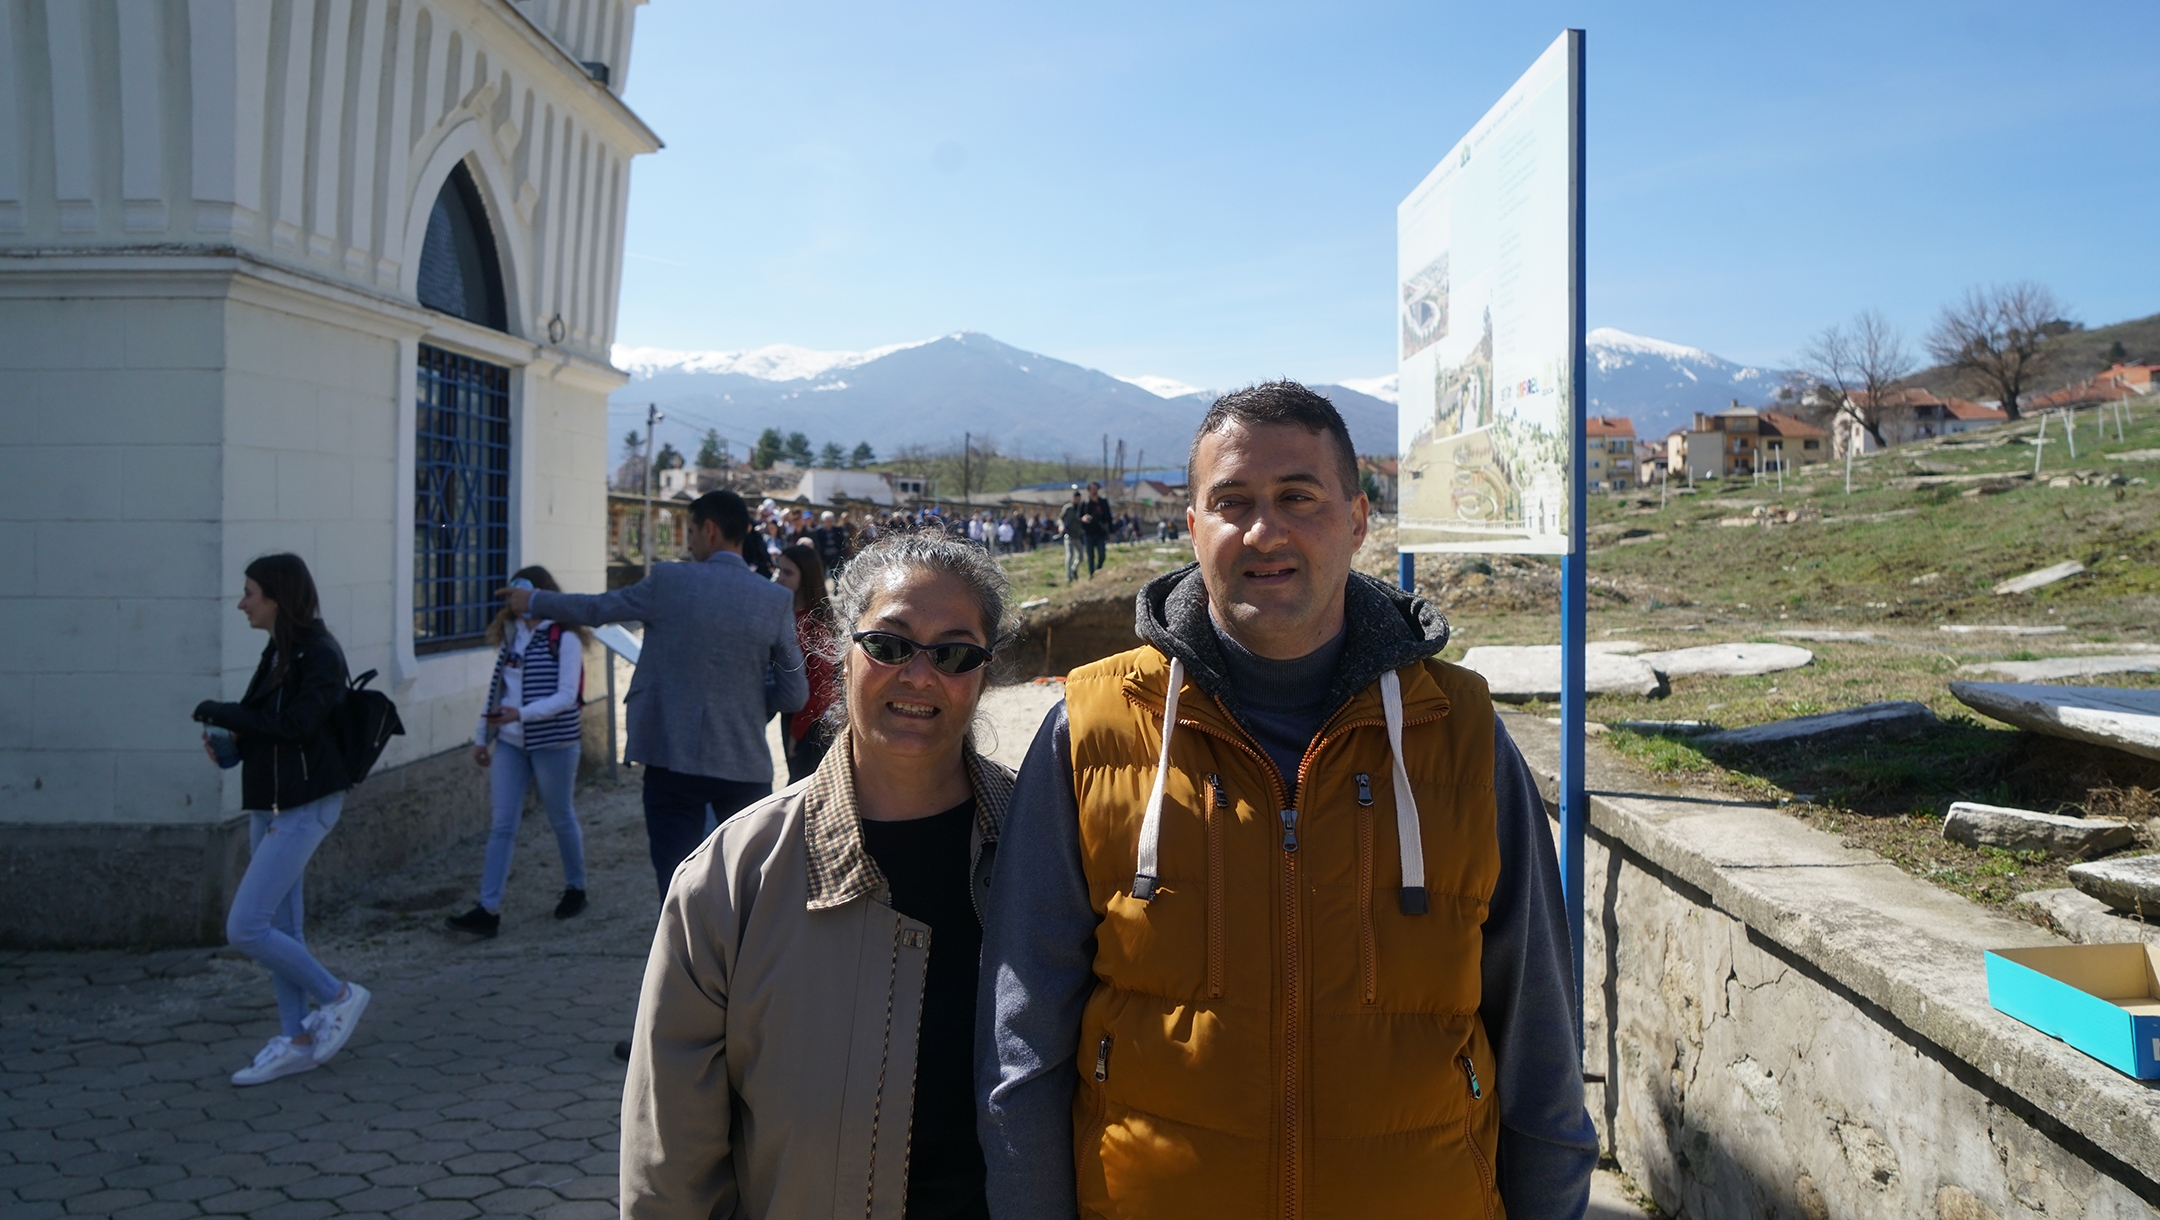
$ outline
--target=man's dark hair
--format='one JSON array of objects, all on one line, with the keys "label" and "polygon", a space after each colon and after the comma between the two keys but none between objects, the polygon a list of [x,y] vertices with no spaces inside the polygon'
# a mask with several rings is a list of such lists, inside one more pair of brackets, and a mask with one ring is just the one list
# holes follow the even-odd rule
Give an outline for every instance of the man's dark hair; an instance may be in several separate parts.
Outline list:
[{"label": "man's dark hair", "polygon": [[1200,440],[1234,422],[1250,427],[1266,425],[1294,425],[1315,433],[1324,432],[1333,438],[1338,454],[1338,473],[1345,496],[1353,499],[1360,491],[1357,462],[1352,439],[1337,409],[1327,398],[1300,384],[1286,379],[1255,384],[1223,395],[1207,411],[1195,432],[1188,453],[1186,472],[1189,494],[1196,498],[1204,491],[1193,484]]},{"label": "man's dark hair", "polygon": [[725,541],[739,544],[747,534],[750,522],[750,512],[744,500],[736,493],[723,489],[706,493],[692,502],[689,509],[692,524],[709,522],[718,527]]}]

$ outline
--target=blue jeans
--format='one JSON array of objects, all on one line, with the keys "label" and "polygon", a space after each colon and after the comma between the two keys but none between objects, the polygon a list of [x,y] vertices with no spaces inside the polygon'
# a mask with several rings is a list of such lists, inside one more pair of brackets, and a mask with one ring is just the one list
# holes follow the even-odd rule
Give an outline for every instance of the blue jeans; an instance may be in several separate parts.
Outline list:
[{"label": "blue jeans", "polygon": [[490,784],[492,807],[492,826],[486,853],[479,903],[489,912],[499,912],[506,879],[511,865],[527,787],[536,786],[554,832],[568,888],[585,889],[582,833],[573,808],[572,796],[580,747],[577,743],[533,751],[498,742],[492,749]]},{"label": "blue jeans", "polygon": [[1077,580],[1078,569],[1082,561],[1083,543],[1076,537],[1069,534],[1064,537],[1065,553],[1068,585]]},{"label": "blue jeans", "polygon": [[1095,534],[1091,533],[1086,536],[1087,561],[1090,577],[1107,562],[1107,548],[1108,538],[1107,534]]},{"label": "blue jeans", "polygon": [[335,1000],[344,987],[307,951],[302,930],[304,911],[302,881],[308,861],[340,817],[344,793],[335,793],[301,806],[279,812],[250,811],[251,857],[228,914],[227,941],[270,969],[279,1009],[282,1033],[290,1038],[301,1035],[311,996],[320,1005]]}]

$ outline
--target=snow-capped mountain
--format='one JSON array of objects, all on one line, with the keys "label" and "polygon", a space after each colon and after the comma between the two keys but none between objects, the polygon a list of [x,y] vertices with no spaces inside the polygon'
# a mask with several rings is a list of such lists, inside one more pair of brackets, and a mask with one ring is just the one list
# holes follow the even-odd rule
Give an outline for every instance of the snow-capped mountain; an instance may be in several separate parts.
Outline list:
[{"label": "snow-capped mountain", "polygon": [[1694,413],[1723,411],[1736,399],[1744,405],[1764,405],[1775,392],[1784,374],[1780,371],[1734,364],[1704,350],[1606,328],[1595,328],[1586,336],[1590,387],[1589,413],[1632,418],[1638,438],[1657,439],[1690,425]]},{"label": "snow-capped mountain", "polygon": [[[1128,463],[1138,463],[1142,453],[1181,462],[1193,430],[1217,393],[1158,375],[1119,377],[1007,345],[981,333],[961,332],[929,340],[844,353],[775,345],[748,351],[689,351],[617,346],[613,362],[633,374],[633,381],[610,397],[611,436],[641,429],[648,402],[668,414],[658,437],[688,455],[708,428],[717,430],[741,451],[766,428],[805,432],[815,446],[836,442],[846,451],[865,440],[882,456],[906,445],[957,446],[965,432],[994,443],[1002,452],[1099,460],[1105,435],[1126,442]],[[1336,403],[1360,452],[1391,452],[1395,427],[1393,405],[1341,386],[1314,386]]]},{"label": "snow-capped mountain", "polygon": [[[648,402],[668,413],[659,436],[688,455],[707,428],[716,429],[742,452],[765,428],[805,432],[816,447],[832,441],[848,451],[864,440],[882,455],[906,445],[956,446],[966,432],[1007,452],[1099,460],[1104,436],[1126,441],[1129,463],[1145,452],[1159,460],[1181,461],[1199,419],[1220,392],[1159,375],[1117,376],[1009,346],[981,333],[964,332],[858,351],[825,351],[780,344],[744,351],[688,351],[618,345],[613,358],[634,380],[611,397],[611,435],[640,429]],[[1639,437],[1658,438],[1689,423],[1694,412],[1722,410],[1733,399],[1759,405],[1775,390],[1781,373],[1734,364],[1699,349],[1601,327],[1588,335],[1591,413],[1632,417]],[[1396,433],[1396,377],[1389,376],[1313,386],[1336,404],[1360,453],[1391,453]]]}]

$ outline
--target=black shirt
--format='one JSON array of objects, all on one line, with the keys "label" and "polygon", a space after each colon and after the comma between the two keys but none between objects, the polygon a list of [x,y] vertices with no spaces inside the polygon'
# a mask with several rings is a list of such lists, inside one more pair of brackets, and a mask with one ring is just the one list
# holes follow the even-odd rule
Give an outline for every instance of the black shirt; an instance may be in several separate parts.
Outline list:
[{"label": "black shirt", "polygon": [[930,926],[932,932],[919,1035],[905,1216],[909,1220],[988,1220],[984,1162],[976,1132],[972,1066],[977,985],[982,932],[971,894],[970,832],[976,818],[973,799],[937,815],[904,821],[862,821],[865,847],[890,886],[894,910]]}]

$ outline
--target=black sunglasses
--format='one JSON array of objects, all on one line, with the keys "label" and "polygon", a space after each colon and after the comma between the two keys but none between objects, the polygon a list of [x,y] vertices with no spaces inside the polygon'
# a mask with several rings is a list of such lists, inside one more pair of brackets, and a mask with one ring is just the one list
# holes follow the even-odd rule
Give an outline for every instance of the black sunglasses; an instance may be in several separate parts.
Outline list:
[{"label": "black sunglasses", "polygon": [[988,663],[993,658],[990,650],[971,643],[955,642],[932,645],[919,644],[893,633],[878,631],[862,631],[853,634],[852,639],[872,661],[889,666],[898,666],[908,664],[918,651],[927,652],[934,667],[941,672],[954,675],[970,672]]}]

